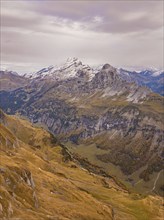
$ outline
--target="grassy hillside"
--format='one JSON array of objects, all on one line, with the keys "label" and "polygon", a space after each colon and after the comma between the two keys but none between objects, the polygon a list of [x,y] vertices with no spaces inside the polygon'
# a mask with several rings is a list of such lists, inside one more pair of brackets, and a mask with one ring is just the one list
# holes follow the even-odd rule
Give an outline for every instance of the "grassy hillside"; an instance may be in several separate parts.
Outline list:
[{"label": "grassy hillside", "polygon": [[66,151],[62,148],[58,142],[51,134],[40,128],[33,127],[29,122],[20,119],[16,117],[8,116],[1,112],[0,147],[0,218],[4,219],[17,218],[24,220],[29,219],[48,220],[52,219],[65,220],[106,220],[115,219],[120,220],[124,219],[129,220],[153,220],[162,219],[163,213],[162,199],[157,196],[142,197],[137,194],[130,194],[119,186],[116,183],[112,178],[104,177],[91,173],[72,160],[69,160],[69,156]]}]

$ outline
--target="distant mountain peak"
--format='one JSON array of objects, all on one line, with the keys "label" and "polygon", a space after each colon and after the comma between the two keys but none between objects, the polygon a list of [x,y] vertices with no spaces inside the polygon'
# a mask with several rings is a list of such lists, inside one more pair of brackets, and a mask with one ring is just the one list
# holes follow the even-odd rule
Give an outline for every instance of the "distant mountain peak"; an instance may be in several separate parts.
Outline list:
[{"label": "distant mountain peak", "polygon": [[115,68],[109,64],[107,63],[103,65],[102,70],[106,70],[114,72],[116,71],[116,68]]},{"label": "distant mountain peak", "polygon": [[95,73],[95,72],[92,68],[87,65],[83,64],[78,58],[74,57],[69,57],[63,64],[56,66],[51,65],[51,66],[44,68],[36,72],[24,75],[25,77],[33,79],[38,78],[42,78],[47,77],[45,78],[50,78],[53,80],[58,80],[56,81],[64,80],[70,78],[78,77],[79,73],[79,71],[83,71],[84,75],[90,80],[94,77]]}]

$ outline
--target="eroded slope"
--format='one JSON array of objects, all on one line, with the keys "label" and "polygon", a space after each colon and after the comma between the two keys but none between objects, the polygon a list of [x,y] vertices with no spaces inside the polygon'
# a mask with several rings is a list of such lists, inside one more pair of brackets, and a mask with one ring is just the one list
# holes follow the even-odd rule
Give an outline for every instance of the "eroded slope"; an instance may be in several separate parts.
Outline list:
[{"label": "eroded slope", "polygon": [[136,194],[130,194],[119,186],[116,183],[112,178],[102,177],[89,172],[73,161],[69,160],[69,156],[66,151],[61,147],[53,136],[42,129],[34,127],[28,122],[14,117],[7,116],[1,111],[0,148],[1,152],[0,159],[0,179],[1,183],[0,192],[0,214],[2,219],[7,219],[15,217],[23,220],[28,219],[64,219],[87,219],[85,220],[93,219],[97,220],[122,219],[162,219],[162,201],[160,197],[156,197],[151,196],[143,198]]}]

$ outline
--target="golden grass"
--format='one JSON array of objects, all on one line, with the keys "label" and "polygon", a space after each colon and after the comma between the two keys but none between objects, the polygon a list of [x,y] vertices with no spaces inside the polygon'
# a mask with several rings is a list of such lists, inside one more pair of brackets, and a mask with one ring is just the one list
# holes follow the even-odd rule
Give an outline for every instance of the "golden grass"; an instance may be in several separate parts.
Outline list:
[{"label": "golden grass", "polygon": [[[149,197],[142,199],[136,195],[127,193],[123,190],[111,179],[105,178],[106,183],[110,187],[104,187],[104,177],[97,175],[90,174],[87,170],[83,170],[80,166],[71,161],[63,162],[62,148],[49,140],[50,136],[47,132],[39,128],[32,127],[30,123],[16,118],[6,116],[7,118],[7,128],[1,127],[1,133],[4,137],[13,141],[19,138],[19,146],[14,150],[8,148],[5,143],[1,143],[3,146],[3,151],[0,152],[0,166],[1,170],[0,183],[0,202],[3,209],[0,217],[9,219],[11,218],[18,218],[22,220],[32,219],[45,220],[55,219],[64,220],[111,220],[113,214],[117,220],[127,219],[125,220],[133,220],[162,219],[162,200],[159,196]],[[23,175],[25,171],[31,172],[35,185],[33,188],[27,184]],[[36,199],[33,195],[34,191],[38,201],[38,207],[35,206]],[[8,151],[12,151],[12,155],[8,154]],[[36,147],[39,142],[40,148]]]}]

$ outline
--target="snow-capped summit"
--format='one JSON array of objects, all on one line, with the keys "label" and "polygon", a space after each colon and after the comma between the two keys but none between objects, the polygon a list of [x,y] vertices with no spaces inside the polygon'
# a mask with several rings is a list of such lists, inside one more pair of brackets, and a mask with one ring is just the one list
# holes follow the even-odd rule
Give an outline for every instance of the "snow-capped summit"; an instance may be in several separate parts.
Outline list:
[{"label": "snow-capped summit", "polygon": [[62,64],[58,66],[50,66],[46,68],[42,68],[42,69],[36,72],[28,74],[25,74],[24,76],[32,79],[39,78],[50,78],[53,80],[62,80],[79,76],[79,71],[83,71],[86,76],[90,80],[94,77],[95,73],[95,70],[94,70],[90,67],[89,66],[84,64],[77,58],[73,57],[74,58],[69,58]]},{"label": "snow-capped summit", "polygon": [[66,62],[59,66],[57,69],[62,70],[64,70],[71,67],[72,66],[76,67],[80,66],[84,66],[81,61],[77,58],[73,57],[75,58],[71,58],[71,57],[67,59]]}]

